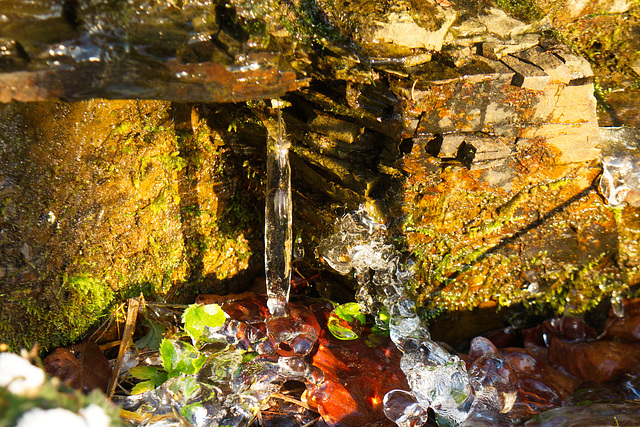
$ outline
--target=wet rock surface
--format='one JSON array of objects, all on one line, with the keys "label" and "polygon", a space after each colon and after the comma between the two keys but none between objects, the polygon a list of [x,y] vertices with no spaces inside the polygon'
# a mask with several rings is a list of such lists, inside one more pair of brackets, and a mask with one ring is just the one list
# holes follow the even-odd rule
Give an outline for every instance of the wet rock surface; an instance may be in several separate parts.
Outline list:
[{"label": "wet rock surface", "polygon": [[277,55],[259,48],[245,50],[242,56],[233,51],[238,45],[233,36],[249,47],[264,35],[257,29],[257,34],[248,33],[233,22],[235,11],[222,5],[213,8],[209,2],[195,1],[182,6],[172,2],[116,1],[101,2],[88,0],[76,2],[7,3],[0,6],[3,15],[0,68],[0,101],[39,101],[55,97],[71,100],[94,98],[133,98],[212,102],[234,102],[248,99],[276,97],[305,85],[293,72],[279,68]]}]

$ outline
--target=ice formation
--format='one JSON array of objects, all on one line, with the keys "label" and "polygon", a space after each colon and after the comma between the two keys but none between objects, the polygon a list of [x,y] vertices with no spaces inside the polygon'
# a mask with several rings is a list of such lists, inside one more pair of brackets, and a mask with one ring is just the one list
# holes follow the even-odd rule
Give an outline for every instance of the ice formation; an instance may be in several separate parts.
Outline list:
[{"label": "ice formation", "polygon": [[270,337],[275,343],[275,350],[282,356],[289,356],[294,354],[305,355],[311,351],[317,339],[317,334],[314,329],[308,327],[305,320],[290,312],[288,304],[291,278],[291,268],[293,240],[292,235],[292,209],[290,177],[291,173],[288,154],[290,143],[286,136],[280,110],[281,102],[274,99],[273,104],[277,111],[277,124],[270,119],[264,120],[267,131],[267,181],[265,215],[265,265],[266,287],[268,299],[267,304],[271,317],[266,323],[267,331]]},{"label": "ice formation", "polygon": [[45,375],[43,370],[33,365],[27,360],[16,354],[10,353],[0,353],[0,387],[6,387],[8,391],[16,395],[27,396],[35,394],[45,381]]},{"label": "ice formation", "polygon": [[268,298],[268,307],[272,316],[281,317],[288,315],[287,305],[289,296],[291,273],[292,239],[292,217],[291,184],[290,179],[291,173],[288,154],[290,143],[284,132],[279,101],[274,101],[277,111],[277,124],[266,123],[268,132],[267,139],[267,182],[265,212],[265,263],[266,287]]},{"label": "ice formation", "polygon": [[481,411],[493,413],[508,412],[513,404],[516,396],[516,384],[515,371],[504,357],[491,352],[478,358],[468,373],[464,362],[458,356],[432,340],[427,327],[417,315],[415,305],[407,293],[407,285],[412,278],[412,271],[401,261],[401,255],[392,245],[385,242],[385,227],[371,219],[363,207],[357,211],[345,215],[338,225],[337,232],[321,243],[317,251],[334,270],[344,275],[353,272],[358,280],[360,288],[356,296],[364,311],[376,316],[382,309],[389,314],[389,327],[391,339],[402,352],[401,367],[407,378],[411,391],[395,390],[388,392],[384,399],[384,414],[401,427],[421,425],[426,421],[428,408],[432,408],[440,418],[454,424],[460,424],[471,415]]},{"label": "ice formation", "polygon": [[600,189],[608,204],[614,207],[620,207],[626,204],[636,207],[640,207],[640,132],[636,129],[624,127],[614,127],[612,128],[601,128],[601,134],[603,138],[602,159],[603,172],[600,181]]},{"label": "ice formation", "polygon": [[[224,324],[214,328],[206,327],[198,353],[207,360],[201,368],[191,375],[182,374],[169,379],[155,389],[143,393],[122,398],[114,397],[116,402],[147,420],[146,426],[184,426],[184,420],[196,427],[213,427],[222,426],[245,427],[251,424],[259,410],[274,392],[278,392],[282,384],[289,380],[298,380],[314,388],[325,379],[322,371],[306,362],[303,357],[308,351],[306,347],[296,354],[296,345],[286,357],[276,351],[277,342],[267,335],[259,324],[265,321],[261,318],[243,321],[227,318]],[[290,308],[291,318],[301,321],[312,314],[307,309],[294,306]],[[234,305],[231,310],[250,312],[254,309],[251,301],[240,300],[230,303]],[[178,349],[185,344],[180,341],[171,341]],[[312,321],[307,327],[316,328]]]}]

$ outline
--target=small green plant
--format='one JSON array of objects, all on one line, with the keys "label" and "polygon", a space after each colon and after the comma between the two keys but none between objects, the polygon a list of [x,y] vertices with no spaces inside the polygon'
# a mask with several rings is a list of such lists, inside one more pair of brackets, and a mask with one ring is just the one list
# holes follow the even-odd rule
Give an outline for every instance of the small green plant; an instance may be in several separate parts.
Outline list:
[{"label": "small green plant", "polygon": [[[129,371],[134,378],[141,380],[132,390],[132,394],[138,394],[155,389],[171,378],[197,374],[203,366],[207,360],[207,356],[203,354],[193,345],[180,340],[180,336],[184,337],[184,332],[173,338],[163,338],[159,345],[159,349],[162,362],[162,368],[151,366],[136,366]],[[227,317],[219,305],[215,304],[204,305],[192,304],[183,312],[182,319],[186,333],[190,336],[194,344],[201,338],[206,327],[217,327],[223,325]],[[149,333],[139,341],[145,346],[157,344],[161,330],[152,326]],[[179,381],[180,387],[187,387],[181,392],[188,393],[192,389],[186,377],[183,381]]]},{"label": "small green plant", "polygon": [[168,374],[157,367],[140,365],[132,368],[129,372],[134,378],[144,380],[132,387],[131,394],[133,395],[138,394],[152,390],[158,387],[168,379]]},{"label": "small green plant", "polygon": [[201,337],[206,327],[217,327],[223,325],[226,319],[226,315],[219,305],[215,304],[204,305],[194,304],[188,307],[183,313],[182,318],[185,330],[195,342]]}]

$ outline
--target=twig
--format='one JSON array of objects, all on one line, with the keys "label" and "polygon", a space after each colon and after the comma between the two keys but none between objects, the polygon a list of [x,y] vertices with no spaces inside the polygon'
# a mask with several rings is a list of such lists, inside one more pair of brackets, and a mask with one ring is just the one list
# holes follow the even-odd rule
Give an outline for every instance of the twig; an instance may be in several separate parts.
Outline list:
[{"label": "twig", "polygon": [[319,421],[322,417],[320,416],[315,419],[311,421],[310,422],[303,425],[300,427],[309,427],[313,425]]},{"label": "twig", "polygon": [[[112,322],[114,318],[114,314],[121,310],[124,306],[124,303],[121,303],[112,313],[92,334],[89,338],[88,340],[91,341],[95,341],[97,342],[104,334],[108,329]],[[96,338],[94,340],[94,336],[100,331],[102,331],[100,335]]]},{"label": "twig", "polygon": [[140,300],[137,298],[132,298],[128,300],[128,309],[125,327],[119,349],[117,361],[111,375],[107,392],[107,397],[111,398],[114,393],[122,367],[124,355],[131,341],[134,331],[138,312],[140,304]]},{"label": "twig", "polygon": [[272,393],[271,396],[273,398],[277,398],[288,402],[293,403],[306,409],[312,412],[316,412],[317,414],[317,411],[313,409],[308,405],[300,400],[280,393]]}]

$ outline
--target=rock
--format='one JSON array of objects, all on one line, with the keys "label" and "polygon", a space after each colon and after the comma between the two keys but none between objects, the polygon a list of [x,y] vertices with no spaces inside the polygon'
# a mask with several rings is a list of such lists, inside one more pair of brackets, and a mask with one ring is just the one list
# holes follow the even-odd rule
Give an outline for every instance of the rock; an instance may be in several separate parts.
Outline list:
[{"label": "rock", "polygon": [[609,92],[604,94],[604,99],[607,105],[603,108],[598,110],[598,121],[601,126],[626,126],[640,128],[640,113],[637,100],[640,95],[640,89],[630,87],[623,90]]},{"label": "rock", "polygon": [[374,26],[371,30],[370,39],[378,41],[382,43],[388,43],[411,49],[419,48],[440,51],[442,47],[444,37],[456,17],[455,11],[445,8],[442,12],[444,16],[442,25],[434,31],[430,31],[422,27],[416,23],[408,11],[399,13],[393,12],[385,16],[385,21],[373,21]]},{"label": "rock", "polygon": [[[510,17],[503,11],[497,8],[489,8],[481,13],[465,15],[458,22],[452,26],[452,31],[446,39],[447,43],[467,43],[472,44],[483,41],[488,41],[508,44],[519,37],[531,31],[531,25]],[[537,44],[537,38],[534,43]]]},{"label": "rock", "polygon": [[310,129],[314,131],[348,143],[352,143],[363,133],[365,129],[363,126],[323,114],[317,114],[308,124]]},{"label": "rock", "polygon": [[574,54],[564,49],[557,51],[557,55],[564,61],[566,66],[568,67],[571,74],[571,80],[575,80],[593,77],[594,75],[590,63],[583,57]]},{"label": "rock", "polygon": [[[261,268],[261,238],[249,231],[263,228],[260,211],[252,211],[260,202],[261,193],[252,193],[248,184],[241,184],[253,162],[246,155],[260,150],[247,143],[249,136],[241,144],[228,129],[232,122],[231,117],[199,106],[174,106],[162,101],[116,101],[95,100],[73,103],[54,101],[24,104],[13,103],[0,106],[0,124],[4,137],[0,145],[0,164],[3,176],[0,260],[4,290],[0,340],[14,346],[30,347],[36,341],[45,349],[77,339],[113,301],[115,291],[144,285],[150,292],[171,295],[179,288],[185,297],[189,292],[187,282],[219,291],[233,291],[240,282],[251,280],[251,269]],[[235,185],[242,187],[242,196],[236,195]],[[261,135],[259,148],[267,136]],[[228,183],[223,176],[234,176]],[[55,211],[54,223],[48,220]],[[236,155],[243,161],[232,160]]]},{"label": "rock", "polygon": [[535,46],[533,47],[516,53],[515,56],[540,68],[551,77],[551,82],[566,84],[568,84],[572,78],[572,73],[568,66],[557,56],[550,52],[545,51],[541,46]]},{"label": "rock", "polygon": [[527,89],[536,90],[542,90],[546,87],[550,80],[550,76],[545,73],[542,69],[536,66],[520,60],[513,56],[508,55],[501,58],[501,62],[510,68],[515,72],[512,82],[513,85]]},{"label": "rock", "polygon": [[[178,101],[231,102],[282,96],[288,104],[281,112],[291,142],[296,218],[309,263],[313,263],[314,243],[334,225],[337,216],[364,203],[384,221],[416,261],[416,297],[422,309],[458,310],[488,303],[504,306],[525,300],[544,301],[561,312],[567,304],[586,309],[637,275],[638,253],[631,231],[618,232],[616,219],[592,184],[598,175],[599,133],[587,50],[572,52],[540,31],[540,21],[484,5],[417,2],[318,1],[310,11],[308,2],[232,1],[226,8],[159,0],[152,5],[131,0],[122,12],[131,18],[123,23],[109,6],[71,2],[66,13],[59,2],[0,6],[9,21],[0,23],[6,54],[0,58],[1,99],[162,98],[171,102],[115,101],[12,103],[0,108],[1,221],[0,268],[9,295],[0,318],[0,329],[27,342],[74,339],[118,292],[144,285],[168,299],[188,298],[192,286],[226,293],[251,280],[261,267],[262,189],[265,132],[252,111],[264,109],[261,100],[244,104],[186,104]],[[45,304],[61,309],[41,312],[30,320],[23,314]],[[638,51],[630,40],[619,53]],[[634,224],[633,213],[626,213],[620,223]],[[72,330],[65,336],[60,335],[59,324]],[[635,64],[632,54],[623,64]],[[561,19],[549,11],[553,23]]]},{"label": "rock", "polygon": [[578,427],[586,425],[595,425],[613,427],[627,425],[634,425],[640,423],[640,407],[635,403],[598,403],[586,402],[582,405],[557,408],[546,411],[527,423],[527,427],[540,427],[548,425],[561,425],[567,427]]},{"label": "rock", "polygon": [[498,60],[504,56],[510,54],[514,54],[520,52],[524,49],[530,48],[539,45],[539,36],[536,34],[524,34],[516,37],[511,43],[495,42],[481,42],[480,44],[478,53],[488,58]]}]

